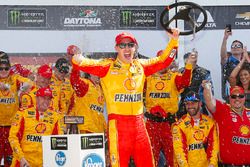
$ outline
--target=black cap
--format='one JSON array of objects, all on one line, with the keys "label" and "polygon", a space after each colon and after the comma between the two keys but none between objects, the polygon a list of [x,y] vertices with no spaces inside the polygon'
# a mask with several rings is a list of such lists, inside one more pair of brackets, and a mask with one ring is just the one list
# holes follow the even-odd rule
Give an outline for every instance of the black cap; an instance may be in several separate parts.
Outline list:
[{"label": "black cap", "polygon": [[60,73],[68,73],[69,71],[69,62],[64,58],[59,58],[56,62],[55,66],[58,70]]},{"label": "black cap", "polygon": [[196,102],[200,101],[200,97],[198,93],[193,91],[189,91],[186,95],[184,99],[184,102],[191,101]]},{"label": "black cap", "polygon": [[10,63],[8,54],[2,51],[0,51],[0,64],[5,64],[9,66],[10,66]]}]

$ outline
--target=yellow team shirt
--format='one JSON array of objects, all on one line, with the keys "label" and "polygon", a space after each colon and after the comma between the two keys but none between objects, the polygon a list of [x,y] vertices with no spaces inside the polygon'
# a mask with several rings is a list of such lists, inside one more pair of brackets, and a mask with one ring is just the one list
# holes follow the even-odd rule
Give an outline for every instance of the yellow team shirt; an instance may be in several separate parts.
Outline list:
[{"label": "yellow team shirt", "polygon": [[0,82],[6,84],[7,87],[9,87],[5,90],[0,90],[0,126],[10,126],[13,118],[15,114],[18,109],[19,105],[18,92],[22,84],[27,82],[27,83],[31,84],[31,81],[28,79],[16,74],[13,74],[8,77],[3,79],[0,79]]}]

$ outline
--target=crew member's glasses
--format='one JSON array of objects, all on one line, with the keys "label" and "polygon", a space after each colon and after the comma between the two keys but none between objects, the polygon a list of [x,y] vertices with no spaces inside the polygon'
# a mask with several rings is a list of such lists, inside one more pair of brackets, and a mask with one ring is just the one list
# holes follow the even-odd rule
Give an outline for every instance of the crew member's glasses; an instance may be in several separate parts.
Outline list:
[{"label": "crew member's glasses", "polygon": [[127,45],[129,49],[130,48],[133,48],[135,45],[136,44],[132,42],[130,43],[121,43],[116,46],[118,46],[122,49],[126,48]]},{"label": "crew member's glasses", "polygon": [[244,94],[240,94],[238,95],[231,95],[230,97],[233,99],[239,98],[240,99],[244,98],[246,96]]},{"label": "crew member's glasses", "polygon": [[4,71],[3,70],[7,71],[11,68],[9,67],[0,67],[0,71]]},{"label": "crew member's glasses", "polygon": [[230,47],[233,48],[243,48],[241,44],[234,44]]}]

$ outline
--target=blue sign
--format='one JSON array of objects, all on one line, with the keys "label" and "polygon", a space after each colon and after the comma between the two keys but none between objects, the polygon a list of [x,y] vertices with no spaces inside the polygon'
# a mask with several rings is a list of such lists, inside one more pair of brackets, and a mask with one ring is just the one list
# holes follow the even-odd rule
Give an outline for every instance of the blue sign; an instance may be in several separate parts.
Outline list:
[{"label": "blue sign", "polygon": [[103,159],[97,154],[93,153],[88,155],[83,159],[82,167],[104,167],[104,163]]},{"label": "blue sign", "polygon": [[57,154],[55,156],[55,160],[57,165],[61,166],[65,166],[64,165],[66,162],[66,158],[65,154],[61,151],[57,152]]}]

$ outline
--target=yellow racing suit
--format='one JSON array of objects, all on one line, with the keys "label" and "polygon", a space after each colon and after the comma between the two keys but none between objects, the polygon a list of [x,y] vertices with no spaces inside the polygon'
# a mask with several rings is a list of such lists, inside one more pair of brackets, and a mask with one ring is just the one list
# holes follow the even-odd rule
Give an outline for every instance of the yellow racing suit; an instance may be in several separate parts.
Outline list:
[{"label": "yellow racing suit", "polygon": [[177,52],[178,40],[171,39],[171,40],[161,56],[148,59],[135,59],[129,64],[124,63],[117,58],[116,60],[110,59],[104,59],[96,60],[84,58],[79,64],[73,60],[72,63],[74,68],[100,77],[101,83],[107,106],[108,118],[108,128],[110,158],[112,167],[127,166],[131,155],[134,159],[136,167],[150,167],[154,166],[153,158],[149,139],[143,118],[143,92],[145,77],[150,75],[170,65],[174,58]]},{"label": "yellow racing suit", "polygon": [[22,84],[27,82],[31,84],[29,79],[21,77],[20,75],[16,74],[12,74],[5,78],[0,79],[0,83],[6,84],[5,85],[5,89],[0,90],[0,159],[4,158],[5,166],[9,166],[8,163],[10,164],[10,160],[12,155],[12,151],[9,142],[8,143],[9,132],[12,120],[15,114],[18,109],[19,105],[18,92],[22,86]]},{"label": "yellow racing suit", "polygon": [[147,119],[146,126],[150,138],[156,166],[158,166],[158,163],[161,149],[163,151],[166,159],[169,166],[174,166],[173,144],[171,130],[171,125],[175,120],[175,114],[178,110],[179,96],[183,89],[184,88],[189,86],[191,77],[192,69],[192,64],[186,64],[185,70],[183,74],[169,70],[164,73],[156,73],[146,78],[146,107],[147,111],[145,115]]},{"label": "yellow racing suit", "polygon": [[51,135],[62,134],[59,121],[59,114],[54,111],[49,109],[43,113],[43,116],[40,115],[36,109],[34,107],[22,110],[19,110],[16,114],[12,123],[9,136],[9,141],[13,151],[13,158],[11,167],[19,166],[20,160],[24,157],[32,167],[42,167],[43,163],[42,162],[42,137],[40,136]]},{"label": "yellow racing suit", "polygon": [[207,116],[202,114],[200,118],[197,123],[188,113],[182,117],[178,122],[174,123],[172,130],[173,139],[173,143],[175,156],[180,167],[204,167],[210,164],[214,165],[216,167],[218,162],[218,148],[219,150],[217,131],[215,122],[211,118]]},{"label": "yellow racing suit", "polygon": [[72,106],[72,110],[70,111],[70,115],[79,116],[83,116],[84,118],[84,124],[78,124],[78,130],[82,133],[89,133],[87,132],[96,133],[102,133],[106,131],[106,122],[103,114],[104,108],[104,96],[100,85],[96,84],[89,79],[81,78],[80,77],[80,71],[76,70],[73,69],[71,75],[71,82],[75,91],[74,102]]}]

